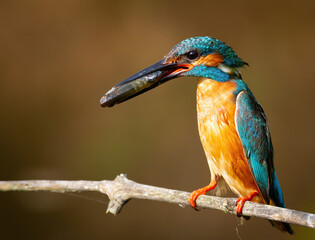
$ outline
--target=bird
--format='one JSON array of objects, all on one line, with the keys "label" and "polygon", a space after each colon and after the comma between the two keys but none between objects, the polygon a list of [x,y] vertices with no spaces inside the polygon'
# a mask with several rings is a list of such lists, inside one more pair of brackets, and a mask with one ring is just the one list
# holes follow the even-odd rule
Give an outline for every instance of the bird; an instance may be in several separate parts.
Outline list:
[{"label": "bird", "polygon": [[[242,210],[245,202],[250,201],[285,208],[283,194],[275,170],[273,156],[273,149],[268,122],[264,111],[247,85],[242,79],[240,70],[248,64],[239,57],[232,48],[224,42],[212,37],[200,36],[186,39],[177,44],[171,51],[158,62],[128,78],[112,88],[101,98],[100,103],[102,107],[110,107],[130,99],[156,87],[172,79],[187,76],[198,77],[197,90],[197,115],[199,135],[207,160],[210,169],[211,179],[208,185],[192,192],[189,197],[189,203],[195,209],[197,197],[215,188],[220,180],[224,180],[231,190],[239,197],[236,206],[236,212],[238,216],[242,216]],[[272,225],[284,232],[294,234],[292,227],[286,222],[270,221]]]}]

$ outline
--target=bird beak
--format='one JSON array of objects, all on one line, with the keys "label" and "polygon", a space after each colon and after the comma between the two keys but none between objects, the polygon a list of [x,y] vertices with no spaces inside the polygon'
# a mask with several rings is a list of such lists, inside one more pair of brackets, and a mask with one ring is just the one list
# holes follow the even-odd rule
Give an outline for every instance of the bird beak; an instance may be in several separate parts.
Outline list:
[{"label": "bird beak", "polygon": [[102,107],[111,107],[115,105],[130,99],[147,91],[154,88],[163,83],[167,81],[181,76],[182,73],[187,71],[191,68],[191,64],[184,64],[170,63],[166,61],[166,58],[163,58],[162,60],[128,78],[115,86],[110,90],[101,98],[100,102]]}]

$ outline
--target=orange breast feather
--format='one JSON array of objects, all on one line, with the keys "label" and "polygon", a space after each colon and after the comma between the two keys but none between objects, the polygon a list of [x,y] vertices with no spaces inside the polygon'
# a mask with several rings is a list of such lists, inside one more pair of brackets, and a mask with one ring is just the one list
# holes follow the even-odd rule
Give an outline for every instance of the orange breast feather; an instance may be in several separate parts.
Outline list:
[{"label": "orange breast feather", "polygon": [[[236,106],[234,92],[237,84],[230,82],[219,82],[209,79],[202,79],[198,81],[197,94],[197,103],[198,125],[201,141],[207,158],[211,173],[211,179],[215,176],[220,177],[222,176],[233,192],[240,196],[246,196],[255,191],[259,191],[252,174],[243,150],[241,142],[236,129],[234,117]],[[257,195],[252,201],[265,203],[261,195]]]}]

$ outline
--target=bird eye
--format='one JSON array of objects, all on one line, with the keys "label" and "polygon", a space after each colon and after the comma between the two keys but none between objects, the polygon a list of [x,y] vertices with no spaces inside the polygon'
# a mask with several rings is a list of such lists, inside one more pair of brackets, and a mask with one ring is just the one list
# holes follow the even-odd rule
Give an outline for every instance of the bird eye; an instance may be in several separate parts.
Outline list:
[{"label": "bird eye", "polygon": [[199,57],[199,53],[195,50],[192,50],[190,51],[186,54],[188,59],[190,60],[194,60]]}]

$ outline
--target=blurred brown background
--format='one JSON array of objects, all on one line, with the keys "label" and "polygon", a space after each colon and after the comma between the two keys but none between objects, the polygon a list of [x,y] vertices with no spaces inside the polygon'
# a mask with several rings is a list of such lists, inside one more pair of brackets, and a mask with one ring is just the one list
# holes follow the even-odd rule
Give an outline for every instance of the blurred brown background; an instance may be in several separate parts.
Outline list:
[{"label": "blurred brown background", "polygon": [[[191,191],[209,183],[209,171],[198,135],[195,104],[196,78],[180,78],[125,103],[110,109],[102,109],[99,105],[100,97],[115,84],[162,58],[175,44],[188,37],[210,35],[226,42],[251,66],[243,71],[243,77],[263,106],[269,119],[275,151],[275,164],[288,208],[315,213],[314,168],[314,83],[315,1],[272,1],[261,3],[257,1],[105,1],[99,0],[77,1],[39,1],[1,1],[0,6],[0,159],[0,180],[31,179],[113,179],[118,173],[126,173],[130,179],[143,183],[182,190]],[[175,205],[148,201],[132,200],[118,216],[106,215],[107,197],[87,195],[102,200],[105,204],[61,194],[45,193],[21,193],[0,193],[0,239],[219,239],[237,239],[236,229],[239,221],[236,217],[216,211],[206,210],[197,212],[189,208],[183,209]],[[288,239],[288,236],[272,228],[266,220],[253,218],[237,228],[242,239]],[[296,232],[295,239],[315,239],[314,230],[293,225]]]}]

